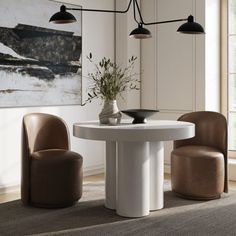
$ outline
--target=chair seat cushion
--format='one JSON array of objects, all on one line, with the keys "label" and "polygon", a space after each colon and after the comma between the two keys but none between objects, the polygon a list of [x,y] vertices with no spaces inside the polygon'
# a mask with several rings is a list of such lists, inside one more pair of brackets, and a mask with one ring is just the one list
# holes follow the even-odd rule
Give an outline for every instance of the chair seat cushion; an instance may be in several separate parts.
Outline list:
[{"label": "chair seat cushion", "polygon": [[68,205],[76,201],[81,197],[82,191],[82,164],[83,160],[81,156],[77,153],[71,151],[60,149],[49,149],[35,152],[31,154],[31,164],[30,181],[31,185],[30,192],[31,200],[32,204],[40,206],[41,205],[53,207]]},{"label": "chair seat cushion", "polygon": [[188,198],[199,199],[212,199],[220,196],[223,191],[224,185],[224,155],[217,149],[212,147],[204,146],[190,145],[188,146],[184,146],[174,149],[171,154],[171,172],[172,190],[175,192]]},{"label": "chair seat cushion", "polygon": [[32,153],[31,156],[33,160],[37,161],[63,161],[68,159],[69,157],[70,161],[72,159],[79,159],[83,158],[77,153],[72,151],[61,149],[45,149],[47,150],[42,150],[35,152]]},{"label": "chair seat cushion", "polygon": [[203,146],[194,145],[190,145],[188,146],[184,146],[177,148],[176,149],[172,151],[172,155],[175,155],[187,158],[203,158],[205,161],[205,158],[209,159],[214,158],[224,158],[224,157],[223,153],[219,150],[213,147]]}]

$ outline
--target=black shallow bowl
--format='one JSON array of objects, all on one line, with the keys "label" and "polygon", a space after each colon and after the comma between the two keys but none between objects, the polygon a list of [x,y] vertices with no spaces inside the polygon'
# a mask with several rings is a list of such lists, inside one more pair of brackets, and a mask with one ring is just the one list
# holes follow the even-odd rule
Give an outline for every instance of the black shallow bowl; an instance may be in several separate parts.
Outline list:
[{"label": "black shallow bowl", "polygon": [[122,110],[121,112],[135,119],[133,121],[132,123],[135,124],[142,123],[146,123],[146,118],[149,117],[157,112],[159,112],[159,110],[140,109],[130,109],[126,110]]}]

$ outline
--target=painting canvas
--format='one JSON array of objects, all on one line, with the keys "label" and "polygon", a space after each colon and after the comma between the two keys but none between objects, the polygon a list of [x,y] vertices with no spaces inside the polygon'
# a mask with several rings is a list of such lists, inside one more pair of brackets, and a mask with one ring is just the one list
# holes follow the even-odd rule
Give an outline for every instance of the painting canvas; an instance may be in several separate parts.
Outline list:
[{"label": "painting canvas", "polygon": [[[0,107],[46,106],[59,105],[77,105],[81,104],[82,97],[82,65],[81,61],[82,47],[81,11],[73,11],[73,15],[77,18],[77,22],[70,24],[57,24],[49,23],[49,19],[54,13],[58,12],[62,3],[49,0],[1,0],[0,3]],[[81,7],[67,4],[68,7]]]}]

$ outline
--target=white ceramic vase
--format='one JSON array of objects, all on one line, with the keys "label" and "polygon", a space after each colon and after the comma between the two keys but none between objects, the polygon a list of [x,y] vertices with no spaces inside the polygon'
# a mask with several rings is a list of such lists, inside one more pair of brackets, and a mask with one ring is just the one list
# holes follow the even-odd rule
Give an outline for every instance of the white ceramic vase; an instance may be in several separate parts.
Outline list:
[{"label": "white ceramic vase", "polygon": [[106,100],[105,99],[103,108],[99,115],[99,119],[101,124],[115,125],[120,123],[122,115],[117,106],[117,101],[115,100]]}]

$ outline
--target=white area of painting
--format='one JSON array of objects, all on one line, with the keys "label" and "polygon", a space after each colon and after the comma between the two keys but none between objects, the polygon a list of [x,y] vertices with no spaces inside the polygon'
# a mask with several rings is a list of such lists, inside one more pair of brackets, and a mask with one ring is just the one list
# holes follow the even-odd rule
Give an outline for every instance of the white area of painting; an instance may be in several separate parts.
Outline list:
[{"label": "white area of painting", "polygon": [[[6,107],[11,106],[13,102],[17,106],[22,106],[23,103],[26,107],[32,105],[32,99],[34,105],[39,106],[42,104],[46,105],[55,104],[53,105],[69,104],[73,101],[78,104],[80,103],[81,91],[76,88],[80,87],[77,82],[81,83],[81,81],[77,79],[77,75],[66,78],[57,78],[50,82],[46,80],[41,80],[35,77],[23,77],[16,73],[9,73],[0,71],[0,86],[0,91],[8,87],[8,91],[0,92],[0,104]],[[2,79],[4,79],[4,83],[1,82]]]}]

